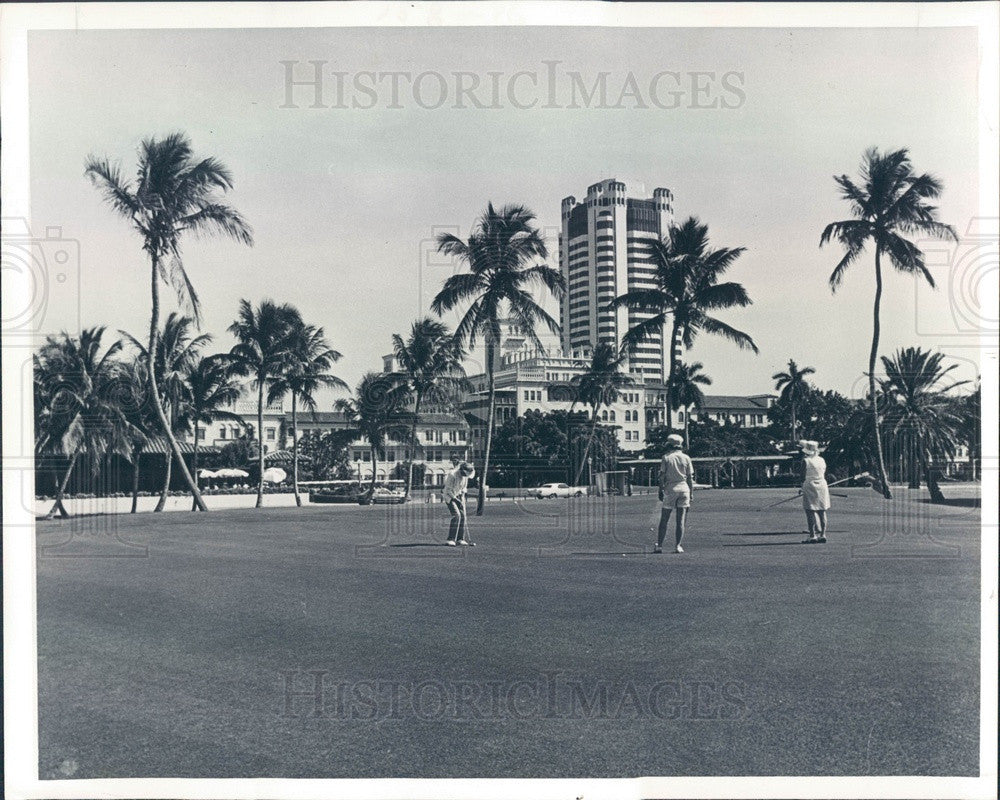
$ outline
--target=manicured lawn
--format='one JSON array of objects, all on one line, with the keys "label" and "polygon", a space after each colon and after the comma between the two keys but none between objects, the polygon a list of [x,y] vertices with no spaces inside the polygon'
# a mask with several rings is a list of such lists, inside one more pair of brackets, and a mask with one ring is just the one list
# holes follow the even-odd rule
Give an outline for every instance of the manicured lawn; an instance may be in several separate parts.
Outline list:
[{"label": "manicured lawn", "polygon": [[968,775],[978,774],[979,514],[968,491],[948,507],[929,506],[919,493],[886,503],[866,489],[835,500],[827,545],[801,546],[803,516],[797,501],[758,513],[789,490],[698,491],[683,555],[649,555],[655,497],[491,503],[485,518],[472,520],[476,548],[444,548],[445,512],[441,506],[291,508],[89,518],[39,524],[38,616],[40,777],[527,777],[667,775],[865,774]]}]

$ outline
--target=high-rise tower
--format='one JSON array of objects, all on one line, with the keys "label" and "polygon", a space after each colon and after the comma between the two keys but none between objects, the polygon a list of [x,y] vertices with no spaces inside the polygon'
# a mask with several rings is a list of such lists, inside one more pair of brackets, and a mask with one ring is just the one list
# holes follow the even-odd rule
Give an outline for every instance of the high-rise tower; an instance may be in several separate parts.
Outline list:
[{"label": "high-rise tower", "polygon": [[[566,353],[583,355],[602,341],[619,348],[627,330],[653,314],[623,308],[612,310],[607,308],[614,298],[630,290],[655,287],[651,242],[666,236],[673,219],[673,193],[664,188],[656,188],[649,199],[642,184],[607,179],[588,187],[585,203],[578,203],[572,195],[562,200],[562,231],[560,237],[560,267],[568,288],[561,302],[562,345]],[[664,377],[662,332],[637,347],[629,360],[628,369],[648,380],[662,381]]]}]

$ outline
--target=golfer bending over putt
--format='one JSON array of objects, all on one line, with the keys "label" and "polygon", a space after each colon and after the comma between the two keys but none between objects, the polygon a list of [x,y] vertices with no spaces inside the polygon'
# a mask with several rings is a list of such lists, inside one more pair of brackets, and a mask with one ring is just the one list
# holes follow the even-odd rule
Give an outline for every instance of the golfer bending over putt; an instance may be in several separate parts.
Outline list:
[{"label": "golfer bending over putt", "polygon": [[685,522],[693,493],[693,465],[689,456],[682,452],[683,440],[679,434],[672,434],[667,437],[667,451],[661,460],[659,498],[662,503],[657,542],[654,548],[653,553],[662,553],[662,548],[672,511],[676,510],[676,532],[675,553],[684,553],[681,543],[685,530]]},{"label": "golfer bending over putt", "polygon": [[828,485],[825,479],[826,462],[819,454],[819,446],[817,441],[804,440],[799,442],[799,448],[803,455],[802,475],[803,479],[802,489],[803,505],[807,520],[809,537],[802,543],[826,543],[827,511],[830,507],[830,495]]},{"label": "golfer bending over putt", "polygon": [[474,546],[473,542],[469,541],[468,534],[465,498],[469,479],[475,475],[474,467],[467,462],[461,462],[455,469],[448,473],[444,482],[443,496],[452,516],[451,518],[449,535],[445,545],[452,546],[460,545],[467,546]]}]

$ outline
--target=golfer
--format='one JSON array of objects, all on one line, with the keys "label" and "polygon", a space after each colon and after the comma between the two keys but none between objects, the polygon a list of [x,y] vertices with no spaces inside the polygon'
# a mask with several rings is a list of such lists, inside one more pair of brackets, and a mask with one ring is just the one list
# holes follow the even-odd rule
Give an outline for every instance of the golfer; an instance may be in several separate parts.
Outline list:
[{"label": "golfer", "polygon": [[465,498],[469,479],[475,476],[475,471],[473,466],[467,462],[461,462],[446,476],[443,491],[443,496],[451,514],[449,535],[445,545],[452,546],[474,546],[473,542],[469,541],[468,536],[467,520]]},{"label": "golfer", "polygon": [[662,546],[672,512],[676,509],[675,553],[683,553],[682,540],[685,530],[686,515],[691,505],[694,472],[692,462],[689,456],[682,452],[683,440],[679,434],[670,434],[667,438],[667,451],[661,460],[659,498],[662,503],[657,542],[654,548],[653,553],[662,553]]},{"label": "golfer", "polygon": [[826,543],[827,511],[830,507],[830,495],[828,485],[825,478],[826,462],[819,454],[819,442],[808,440],[799,441],[799,448],[803,456],[802,474],[803,480],[802,488],[803,504],[807,520],[809,536],[803,543]]}]

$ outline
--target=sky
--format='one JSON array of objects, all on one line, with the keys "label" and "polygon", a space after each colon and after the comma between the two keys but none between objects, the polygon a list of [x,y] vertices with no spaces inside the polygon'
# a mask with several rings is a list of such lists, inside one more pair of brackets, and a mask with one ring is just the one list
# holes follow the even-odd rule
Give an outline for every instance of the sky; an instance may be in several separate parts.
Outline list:
[{"label": "sky", "polygon": [[[525,204],[537,214],[556,267],[560,200],[608,177],[672,189],[677,221],[694,214],[708,224],[713,246],[747,248],[728,275],[746,286],[754,304],[718,315],[755,338],[759,356],[703,334],[684,358],[702,362],[717,394],[757,394],[774,390],[772,376],[792,359],[815,368],[814,383],[856,397],[864,391],[874,290],[872,254],[852,266],[841,289],[832,295],[826,280],[841,254],[839,245],[818,248],[825,223],[850,216],[833,180],[835,173],[855,175],[866,147],[909,148],[916,170],[931,172],[944,182],[939,217],[964,233],[978,210],[977,35],[973,29],[846,29],[343,28],[304,30],[126,31],[32,31],[29,40],[31,227],[37,237],[53,226],[80,247],[76,272],[50,292],[44,330],[100,325],[140,334],[148,327],[149,274],[136,234],[107,208],[82,172],[89,153],[116,159],[131,176],[141,138],[183,130],[199,156],[216,156],[232,170],[236,187],[227,198],[255,228],[252,249],[225,239],[183,242],[185,265],[202,299],[205,331],[214,334],[213,350],[226,350],[234,343],[227,331],[241,298],[293,303],[344,354],[335,371],[352,386],[391,349],[391,337],[423,314],[452,266],[433,253],[433,236],[442,229],[465,236],[488,202]],[[966,320],[975,310],[959,250],[934,242],[929,260],[940,287],[935,292],[906,276],[887,274],[882,313],[882,354],[910,345],[943,350],[964,380],[977,376],[977,345]],[[313,77],[313,59],[322,64],[324,108],[313,108],[314,88],[286,85],[287,60],[297,81]],[[573,97],[573,72],[587,89],[606,72],[608,99]],[[405,75],[393,99],[390,77],[378,81],[366,72],[419,74],[419,92]],[[459,80],[478,89],[456,101]],[[337,103],[337,73],[343,73],[344,89]]]}]

